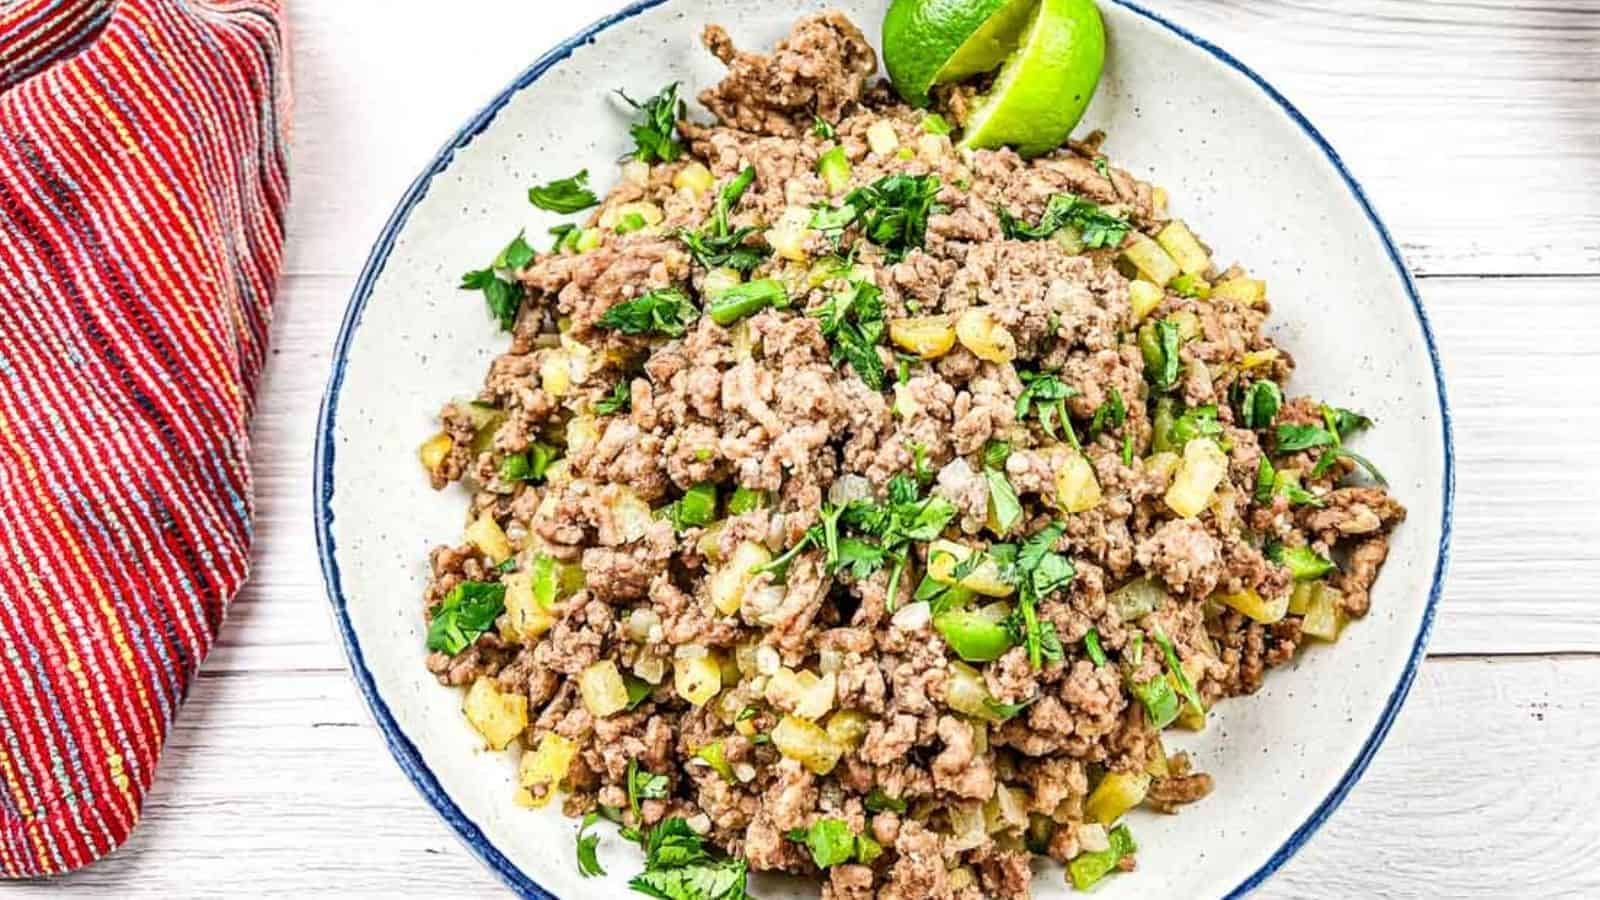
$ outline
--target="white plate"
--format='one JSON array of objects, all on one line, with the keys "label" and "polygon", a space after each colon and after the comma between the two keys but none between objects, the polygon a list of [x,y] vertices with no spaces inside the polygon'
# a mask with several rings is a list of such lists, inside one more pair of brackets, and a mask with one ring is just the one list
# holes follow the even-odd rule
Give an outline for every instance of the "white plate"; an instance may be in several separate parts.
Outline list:
[{"label": "white plate", "polygon": [[[1269,282],[1275,308],[1273,334],[1300,362],[1292,389],[1371,413],[1379,427],[1360,438],[1360,449],[1382,466],[1411,515],[1397,532],[1368,617],[1348,628],[1336,646],[1312,648],[1291,666],[1272,672],[1258,695],[1221,704],[1208,731],[1181,742],[1216,779],[1216,792],[1177,817],[1134,813],[1131,825],[1141,847],[1137,874],[1107,880],[1098,897],[1238,895],[1249,891],[1293,854],[1357,781],[1395,716],[1419,665],[1446,563],[1453,481],[1449,422],[1442,376],[1422,308],[1391,239],[1332,149],[1277,92],[1225,52],[1136,6],[1103,3],[1109,36],[1108,69],[1083,127],[1105,128],[1117,162],[1170,190],[1172,208],[1218,249],[1219,260],[1240,259]],[[525,203],[528,185],[588,167],[605,188],[628,145],[624,113],[607,91],[618,86],[639,97],[680,79],[690,95],[719,78],[722,69],[697,43],[701,25],[722,22],[742,47],[770,46],[811,1],[647,0],[602,21],[542,57],[453,138],[407,192],[376,244],[346,313],[318,429],[316,523],[328,592],[356,678],[400,766],[475,854],[521,894],[534,897],[625,896],[625,880],[640,868],[637,852],[612,836],[601,843],[610,879],[580,880],[573,860],[575,824],[552,808],[533,813],[512,804],[512,757],[486,752],[460,715],[460,692],[439,686],[424,668],[421,599],[429,547],[456,539],[466,503],[462,491],[432,492],[418,472],[415,453],[443,399],[475,392],[489,362],[506,345],[473,296],[458,292],[455,282],[522,227],[540,237],[556,221]],[[871,34],[881,19],[883,0],[836,0]],[[1035,879],[1036,897],[1067,897],[1060,871],[1047,868]],[[757,884],[761,898],[815,897],[815,886]]]}]

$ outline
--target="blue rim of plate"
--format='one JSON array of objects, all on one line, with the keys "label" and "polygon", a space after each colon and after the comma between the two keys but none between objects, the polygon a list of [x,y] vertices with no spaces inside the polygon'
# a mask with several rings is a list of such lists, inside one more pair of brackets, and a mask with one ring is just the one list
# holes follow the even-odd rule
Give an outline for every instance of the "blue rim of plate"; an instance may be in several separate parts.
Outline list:
[{"label": "blue rim of plate", "polygon": [[[519,895],[544,900],[558,900],[510,861],[449,796],[379,694],[348,613],[332,534],[335,442],[333,432],[350,345],[375,283],[384,268],[398,234],[436,176],[448,169],[456,153],[484,131],[509,100],[598,34],[670,0],[640,0],[596,22],[541,56],[455,134],[410,186],[385,225],[359,277],[335,343],[332,372],[319,412],[313,478],[315,530],[323,577],[352,673],[396,762],[427,801],[455,831],[470,851]],[[1245,77],[1267,94],[1324,154],[1350,190],[1379,237],[1404,286],[1424,336],[1438,394],[1444,451],[1444,470],[1440,541],[1428,601],[1407,664],[1370,736],[1334,788],[1270,858],[1226,895],[1230,899],[1247,895],[1291,858],[1342,802],[1360,778],[1389,732],[1419,670],[1435,616],[1449,558],[1455,485],[1455,467],[1451,417],[1441,365],[1432,329],[1412,278],[1392,238],[1361,187],[1328,141],[1285,96],[1249,67],[1223,49],[1159,15],[1127,0],[1110,0],[1195,45]]]}]

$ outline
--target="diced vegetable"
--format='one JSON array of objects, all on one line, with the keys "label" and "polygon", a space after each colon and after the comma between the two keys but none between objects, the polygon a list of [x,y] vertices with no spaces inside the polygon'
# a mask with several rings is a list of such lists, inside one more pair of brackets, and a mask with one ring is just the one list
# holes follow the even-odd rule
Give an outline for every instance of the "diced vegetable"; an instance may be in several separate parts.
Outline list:
[{"label": "diced vegetable", "polygon": [[519,765],[518,781],[523,790],[517,795],[520,805],[537,808],[548,804],[554,795],[554,788],[566,778],[572,761],[576,757],[578,748],[575,742],[551,731],[544,735],[536,751],[523,753]]},{"label": "diced vegetable", "polygon": [[717,611],[725,615],[731,615],[738,612],[757,568],[771,561],[772,555],[765,546],[754,542],[743,542],[736,547],[727,563],[708,579],[709,598]]},{"label": "diced vegetable", "polygon": [[1109,826],[1119,819],[1122,815],[1142,802],[1147,793],[1152,780],[1150,775],[1143,772],[1133,773],[1108,772],[1102,779],[1085,803],[1085,813],[1088,818]]},{"label": "diced vegetable", "polygon": [[714,299],[727,291],[737,287],[743,282],[743,277],[737,270],[726,267],[719,267],[708,271],[703,278],[701,285],[701,293],[708,300]]},{"label": "diced vegetable", "polygon": [[1201,335],[1202,331],[1201,323],[1197,314],[1191,310],[1185,309],[1174,312],[1168,319],[1177,329],[1177,333],[1181,342],[1187,342],[1195,339]]},{"label": "diced vegetable", "polygon": [[1092,463],[1079,452],[1074,451],[1065,455],[1058,466],[1055,477],[1058,505],[1069,514],[1083,512],[1098,506],[1103,496]]},{"label": "diced vegetable", "polygon": [[1107,600],[1110,607],[1117,612],[1122,621],[1133,621],[1160,607],[1168,598],[1166,591],[1150,578],[1142,577],[1126,583],[1108,595]]},{"label": "diced vegetable", "polygon": [[530,567],[532,595],[540,609],[548,610],[556,603],[584,588],[586,577],[581,566],[575,563],[561,562],[546,554],[535,554]]},{"label": "diced vegetable", "polygon": [[1184,446],[1182,461],[1165,496],[1166,503],[1174,512],[1185,518],[1195,518],[1210,502],[1217,487],[1226,476],[1228,464],[1227,457],[1214,441],[1207,439],[1194,439]]},{"label": "diced vegetable", "polygon": [[1020,831],[1028,826],[1027,795],[1025,791],[1009,787],[1003,784],[997,784],[994,795],[983,806],[986,831],[991,834],[1009,830]]},{"label": "diced vegetable", "polygon": [[422,444],[418,452],[420,461],[426,470],[431,473],[437,473],[452,451],[454,442],[449,434],[441,431]]},{"label": "diced vegetable", "polygon": [[1199,277],[1211,268],[1211,259],[1209,254],[1182,220],[1173,220],[1158,234],[1156,240],[1177,264],[1183,273]]},{"label": "diced vegetable", "polygon": [[766,233],[766,240],[779,257],[802,263],[810,258],[804,247],[810,235],[809,223],[811,218],[811,211],[804,207],[792,206],[785,209],[777,221]]},{"label": "diced vegetable", "polygon": [[684,651],[691,648],[682,646],[674,660],[674,687],[680,697],[697,707],[702,706],[710,700],[720,691],[722,674],[717,660],[700,647],[692,648],[701,652],[697,655],[685,655]]},{"label": "diced vegetable", "polygon": [[513,551],[507,536],[489,512],[485,511],[466,528],[465,540],[488,558],[493,564],[498,565],[510,558]]},{"label": "diced vegetable", "polygon": [[479,677],[466,694],[463,707],[466,719],[485,739],[492,750],[504,750],[527,726],[527,697],[519,693],[501,693],[492,677]]},{"label": "diced vegetable", "polygon": [[1165,299],[1165,293],[1159,286],[1145,280],[1139,279],[1130,282],[1129,287],[1130,301],[1134,322],[1141,321],[1147,316]]},{"label": "diced vegetable", "polygon": [[874,122],[868,127],[866,135],[868,144],[872,152],[881,155],[887,155],[893,152],[901,145],[893,124],[886,120],[879,120]]},{"label": "diced vegetable", "polygon": [[1015,340],[1008,330],[995,320],[990,310],[983,307],[971,307],[961,313],[955,323],[956,336],[964,347],[980,358],[991,362],[1002,363],[1009,362],[1016,357],[1017,351]]},{"label": "diced vegetable", "polygon": [[726,759],[723,742],[719,740],[707,744],[701,747],[696,751],[695,756],[704,761],[728,783],[736,783],[737,779],[731,764]]},{"label": "diced vegetable", "polygon": [[1236,593],[1217,595],[1215,599],[1257,622],[1264,624],[1271,624],[1279,621],[1287,614],[1290,595],[1286,593],[1280,598],[1268,601],[1252,588],[1246,588]]},{"label": "diced vegetable", "polygon": [[767,491],[748,488],[741,485],[736,488],[728,503],[728,511],[730,515],[739,515],[750,511],[767,507],[771,501]]},{"label": "diced vegetable", "polygon": [[[598,220],[599,227],[624,233],[637,230],[642,227],[660,224],[664,218],[664,213],[657,204],[646,201],[638,201],[619,204],[613,207],[609,207],[602,212]],[[638,227],[631,227],[628,223],[636,217]]]},{"label": "diced vegetable", "polygon": [[600,433],[598,424],[594,417],[587,414],[579,414],[569,420],[565,429],[565,435],[566,455],[570,457],[576,455],[581,450],[599,438]]},{"label": "diced vegetable", "polygon": [[957,584],[961,587],[986,596],[1003,597],[1011,595],[1015,590],[1015,586],[1001,577],[999,567],[995,560],[986,554],[975,564],[967,564],[968,559],[977,551],[963,544],[941,539],[933,541],[929,546],[927,572],[929,579],[942,584]]},{"label": "diced vegetable", "polygon": [[853,168],[842,146],[835,146],[821,155],[817,164],[817,170],[831,193],[837,194],[842,192],[849,186]]},{"label": "diced vegetable", "polygon": [[474,401],[466,405],[465,410],[473,425],[474,431],[470,449],[474,455],[479,454],[492,447],[495,435],[508,417],[504,411],[493,406]]},{"label": "diced vegetable", "polygon": [[1342,605],[1342,593],[1322,582],[1314,583],[1309,603],[1304,613],[1301,628],[1302,632],[1322,640],[1332,642],[1338,639],[1346,620]]},{"label": "diced vegetable", "polygon": [[544,634],[555,624],[555,617],[548,612],[549,604],[539,602],[535,584],[537,577],[535,571],[520,571],[507,576],[504,580],[506,585],[505,606],[507,628],[512,639],[532,642]]},{"label": "diced vegetable", "polygon": [[950,152],[951,144],[947,137],[937,134],[925,134],[918,137],[916,154],[926,161],[937,163]]},{"label": "diced vegetable", "polygon": [[866,736],[870,726],[870,720],[868,716],[860,712],[852,710],[841,710],[830,716],[826,724],[826,732],[835,745],[846,750],[854,750]]},{"label": "diced vegetable", "polygon": [[673,184],[675,188],[684,191],[697,198],[704,195],[714,185],[714,177],[708,168],[698,161],[692,161],[679,170],[673,177]]},{"label": "diced vegetable", "polygon": [[1182,705],[1177,693],[1163,672],[1143,682],[1135,682],[1130,678],[1124,677],[1130,692],[1141,702],[1152,725],[1158,730],[1165,728],[1178,718]]},{"label": "diced vegetable", "polygon": [[654,519],[654,513],[649,504],[630,487],[617,485],[610,503],[610,507],[619,537],[624,544],[642,538],[649,530]]},{"label": "diced vegetable", "polygon": [[769,677],[764,693],[764,698],[771,705],[809,721],[817,721],[831,711],[834,705],[836,692],[836,676],[831,673],[819,677],[811,671],[795,671],[784,666]]},{"label": "diced vegetable", "polygon": [[1179,266],[1161,246],[1144,234],[1135,232],[1123,250],[1123,258],[1135,268],[1139,273],[1159,287],[1164,287],[1181,272]]},{"label": "diced vegetable", "polygon": [[1202,299],[1208,299],[1211,295],[1211,285],[1205,279],[1186,273],[1178,276],[1168,285],[1169,289],[1183,297]]},{"label": "diced vegetable", "polygon": [[1264,366],[1276,360],[1281,356],[1281,352],[1276,348],[1270,348],[1262,350],[1246,352],[1240,360],[1240,366],[1244,369],[1248,370]]},{"label": "diced vegetable", "polygon": [[1122,859],[1136,853],[1137,847],[1126,826],[1118,826],[1109,833],[1109,848],[1100,851],[1083,853],[1071,860],[1068,866],[1068,876],[1075,889],[1086,892],[1107,875],[1116,870]]},{"label": "diced vegetable", "polygon": [[916,354],[924,359],[933,359],[943,356],[952,349],[956,341],[956,331],[951,317],[946,315],[896,319],[889,321],[889,335],[892,342],[901,349]]},{"label": "diced vegetable", "polygon": [[1266,283],[1262,280],[1240,277],[1217,283],[1212,288],[1212,299],[1231,299],[1251,306],[1258,305],[1266,299]]},{"label": "diced vegetable", "polygon": [[933,624],[957,655],[968,662],[987,662],[996,659],[1013,645],[1010,631],[984,613],[976,610],[950,610],[934,617]]},{"label": "diced vegetable", "polygon": [[1334,567],[1332,561],[1323,557],[1310,547],[1305,545],[1288,547],[1279,546],[1274,552],[1269,552],[1269,558],[1287,567],[1295,579],[1301,581],[1317,579],[1331,571]]},{"label": "diced vegetable", "polygon": [[784,757],[796,760],[809,770],[818,775],[826,775],[834,769],[842,753],[842,748],[835,744],[824,729],[813,723],[789,714],[784,717],[771,733],[772,743]]},{"label": "diced vegetable", "polygon": [[993,708],[993,700],[980,673],[964,663],[952,662],[946,684],[944,701],[946,706],[959,713],[989,722],[1002,722],[1005,718]]},{"label": "diced vegetable", "polygon": [[742,284],[725,290],[708,305],[707,313],[717,324],[726,327],[746,317],[772,306],[786,306],[789,302],[788,291],[781,281],[769,278]]},{"label": "diced vegetable", "polygon": [[587,228],[580,233],[574,246],[577,252],[582,253],[599,247],[603,238],[603,234],[600,228]]},{"label": "diced vegetable", "polygon": [[621,674],[613,661],[608,659],[593,663],[579,674],[579,689],[586,708],[590,714],[598,718],[604,718],[626,708],[628,701],[627,688]]}]

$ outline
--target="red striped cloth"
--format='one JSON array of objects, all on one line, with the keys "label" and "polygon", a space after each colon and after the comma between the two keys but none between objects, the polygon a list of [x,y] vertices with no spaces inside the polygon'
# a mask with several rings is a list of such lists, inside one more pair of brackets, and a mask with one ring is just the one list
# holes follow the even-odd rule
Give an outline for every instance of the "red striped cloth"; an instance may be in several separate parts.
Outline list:
[{"label": "red striped cloth", "polygon": [[280,268],[286,181],[287,74],[279,0],[0,0],[0,876],[61,873],[94,861],[124,841],[136,823],[172,720],[247,571],[252,503],[247,426],[266,349],[271,293]]}]

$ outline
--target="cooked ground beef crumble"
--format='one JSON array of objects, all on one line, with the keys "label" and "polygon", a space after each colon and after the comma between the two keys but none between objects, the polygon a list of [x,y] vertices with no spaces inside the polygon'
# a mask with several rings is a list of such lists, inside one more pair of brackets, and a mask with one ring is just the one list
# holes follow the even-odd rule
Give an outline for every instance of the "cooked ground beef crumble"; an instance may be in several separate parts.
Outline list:
[{"label": "cooked ground beef crumble", "polygon": [[[570,816],[599,810],[641,833],[673,817],[753,871],[819,872],[805,832],[837,819],[859,843],[821,873],[823,898],[1027,898],[1036,853],[1067,863],[1098,853],[1126,871],[1134,858],[1111,850],[1110,826],[1131,804],[1170,813],[1210,792],[1211,779],[1162,747],[1163,726],[1204,727],[1204,706],[1254,690],[1310,636],[1332,640],[1346,617],[1361,617],[1403,507],[1379,486],[1342,486],[1361,475],[1340,438],[1369,424],[1356,414],[1280,394],[1293,360],[1261,333],[1270,308],[1257,281],[1208,261],[1153,279],[1139,248],[1186,249],[1161,191],[1108,164],[1095,138],[1031,160],[1007,150],[964,151],[875,80],[876,56],[859,30],[840,12],[805,16],[770,56],[743,52],[715,25],[703,37],[730,75],[698,98],[717,123],[679,122],[685,153],[671,161],[631,162],[585,223],[588,240],[536,255],[514,273],[523,295],[510,342],[473,401],[448,404],[424,456],[436,488],[461,479],[473,485],[467,541],[433,551],[425,605],[431,625],[428,667],[445,684],[469,687],[467,714],[495,747],[523,746],[521,801],[540,806],[559,792]],[[861,217],[831,233],[811,217],[894,175],[931,187],[920,241],[896,248]],[[703,232],[728,184],[749,169],[754,180],[724,215],[754,266],[710,265],[679,232]],[[605,319],[614,307],[668,290],[706,310],[675,328],[627,329]],[[840,296],[882,303],[866,360],[840,351]],[[720,290],[772,279],[786,296],[722,326],[709,311]],[[1096,215],[1040,236],[1064,195]],[[911,510],[923,526],[873,524],[869,510]],[[485,596],[490,619],[461,633],[469,605]],[[938,108],[958,125],[964,99],[954,92]],[[1096,240],[1088,227],[1123,222]]]}]

